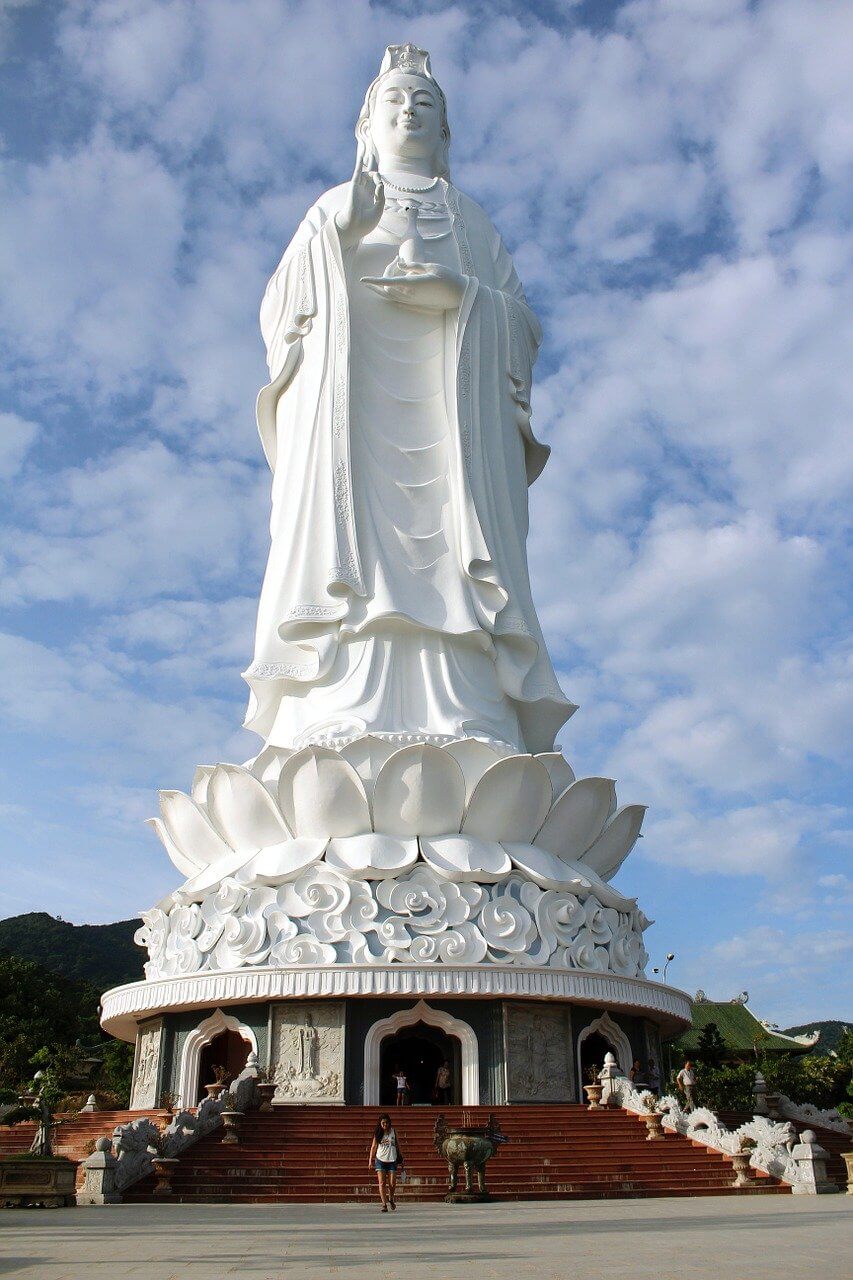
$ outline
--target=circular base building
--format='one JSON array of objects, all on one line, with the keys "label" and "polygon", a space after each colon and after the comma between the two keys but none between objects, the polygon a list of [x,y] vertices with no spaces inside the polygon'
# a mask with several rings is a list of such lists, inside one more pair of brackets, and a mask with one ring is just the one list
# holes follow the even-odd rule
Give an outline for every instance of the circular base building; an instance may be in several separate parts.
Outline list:
[{"label": "circular base building", "polygon": [[685,994],[644,977],[646,916],[603,877],[614,874],[636,838],[642,809],[616,807],[613,783],[600,777],[576,781],[562,756],[509,756],[479,742],[395,745],[363,738],[338,751],[323,747],[198,771],[192,795],[163,792],[157,829],[175,864],[184,867],[202,851],[211,859],[145,917],[136,939],[149,950],[145,981],[108,991],[103,998],[103,1026],[137,1045],[132,1107],[152,1107],[169,1091],[186,1107],[197,1104],[218,1065],[237,1075],[252,1052],[278,1083],[274,1103],[390,1104],[396,1068],[407,1073],[414,1103],[431,1102],[437,1070],[445,1061],[451,1069],[451,1101],[466,1105],[579,1100],[589,1071],[610,1049],[626,1073],[634,1059],[661,1061],[659,1042],[690,1023],[690,1000]]}]

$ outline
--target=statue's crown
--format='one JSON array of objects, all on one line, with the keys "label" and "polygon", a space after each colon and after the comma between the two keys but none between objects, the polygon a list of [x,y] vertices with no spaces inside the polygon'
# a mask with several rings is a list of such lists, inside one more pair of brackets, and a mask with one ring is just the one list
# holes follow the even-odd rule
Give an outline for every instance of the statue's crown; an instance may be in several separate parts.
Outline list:
[{"label": "statue's crown", "polygon": [[433,79],[431,70],[429,53],[411,43],[400,45],[387,46],[380,69],[380,76],[392,71],[398,70],[421,76],[429,79]]}]

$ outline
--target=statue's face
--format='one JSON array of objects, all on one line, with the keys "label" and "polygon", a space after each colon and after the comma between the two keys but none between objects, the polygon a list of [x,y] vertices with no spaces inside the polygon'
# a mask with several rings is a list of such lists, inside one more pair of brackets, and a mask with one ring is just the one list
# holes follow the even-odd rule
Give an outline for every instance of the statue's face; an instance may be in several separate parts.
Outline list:
[{"label": "statue's face", "polygon": [[439,95],[427,79],[402,72],[392,72],[379,85],[370,118],[371,138],[379,159],[380,167],[398,158],[409,159],[426,159],[437,158],[443,140],[442,111]]}]

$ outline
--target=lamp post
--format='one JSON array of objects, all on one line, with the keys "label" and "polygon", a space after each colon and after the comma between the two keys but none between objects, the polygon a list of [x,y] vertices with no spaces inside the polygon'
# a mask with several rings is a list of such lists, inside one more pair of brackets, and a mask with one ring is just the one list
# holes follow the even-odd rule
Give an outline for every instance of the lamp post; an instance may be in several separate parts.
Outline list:
[{"label": "lamp post", "polygon": [[675,953],[668,953],[666,957],[666,961],[663,968],[663,973],[662,977],[664,982],[666,981],[667,971],[669,964],[675,957]]}]

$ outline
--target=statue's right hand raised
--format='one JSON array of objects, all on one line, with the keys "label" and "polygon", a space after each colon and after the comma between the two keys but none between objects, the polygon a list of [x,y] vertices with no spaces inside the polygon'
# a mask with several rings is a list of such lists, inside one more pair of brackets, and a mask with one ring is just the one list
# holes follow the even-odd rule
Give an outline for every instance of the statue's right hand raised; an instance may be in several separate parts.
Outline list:
[{"label": "statue's right hand raised", "polygon": [[384,190],[375,158],[365,165],[364,161],[365,151],[364,144],[359,141],[355,167],[343,207],[334,217],[345,248],[355,244],[376,227],[380,220],[384,206]]}]

